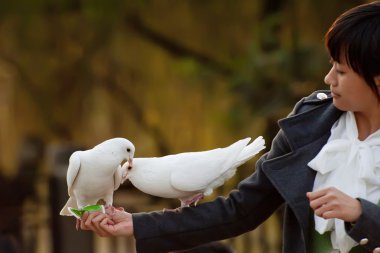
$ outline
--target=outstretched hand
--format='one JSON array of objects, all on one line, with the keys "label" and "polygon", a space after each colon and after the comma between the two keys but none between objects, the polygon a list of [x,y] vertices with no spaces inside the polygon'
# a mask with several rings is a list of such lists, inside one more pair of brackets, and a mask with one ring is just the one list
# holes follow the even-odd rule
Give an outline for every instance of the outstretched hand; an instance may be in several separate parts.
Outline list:
[{"label": "outstretched hand", "polygon": [[359,217],[362,213],[360,201],[342,192],[334,187],[329,187],[327,188],[313,192],[308,192],[307,196],[310,202],[310,206],[314,211],[316,215],[325,219],[336,218],[343,220],[347,222],[355,222]]},{"label": "outstretched hand", "polygon": [[132,214],[126,212],[121,208],[107,207],[105,213],[98,212],[90,213],[85,213],[82,218],[80,222],[80,228],[83,230],[92,230],[98,235],[102,237],[117,236],[133,236],[133,227]]}]

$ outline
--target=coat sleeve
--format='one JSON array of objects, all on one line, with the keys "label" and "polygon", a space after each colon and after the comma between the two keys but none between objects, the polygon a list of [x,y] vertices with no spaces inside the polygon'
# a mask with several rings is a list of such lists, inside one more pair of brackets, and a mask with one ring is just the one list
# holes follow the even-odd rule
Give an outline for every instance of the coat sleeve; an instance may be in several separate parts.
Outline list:
[{"label": "coat sleeve", "polygon": [[[211,202],[201,204],[196,207],[186,207],[177,212],[171,211],[133,214],[134,236],[135,234],[137,252],[141,253],[158,252],[165,252],[184,249],[191,248],[204,243],[229,238],[251,230],[255,228],[265,220],[283,203],[283,199],[278,193],[264,174],[258,169],[254,174],[240,183],[238,189],[230,193],[228,198],[220,197]],[[262,161],[258,160],[258,164]]]},{"label": "coat sleeve", "polygon": [[369,201],[362,199],[360,199],[361,204],[362,208],[362,214],[357,221],[352,227],[349,223],[346,223],[346,228],[348,235],[363,246],[367,250],[371,252],[375,252],[374,249],[378,247],[380,251],[380,206],[377,205]]}]

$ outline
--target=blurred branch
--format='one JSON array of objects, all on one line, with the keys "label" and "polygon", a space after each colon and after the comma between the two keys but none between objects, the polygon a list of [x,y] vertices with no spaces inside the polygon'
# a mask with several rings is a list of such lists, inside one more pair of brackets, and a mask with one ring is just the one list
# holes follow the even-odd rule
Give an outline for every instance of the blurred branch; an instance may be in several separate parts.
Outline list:
[{"label": "blurred branch", "polygon": [[44,102],[45,100],[44,93],[38,89],[35,83],[26,73],[23,69],[18,62],[11,57],[0,51],[0,59],[9,64],[16,70],[21,80],[17,83],[31,96],[29,96],[34,102],[40,112],[40,117],[41,115],[42,120],[47,127],[47,128],[51,130],[56,128],[54,121],[50,115],[49,108]]},{"label": "blurred branch", "polygon": [[151,125],[145,120],[144,115],[144,111],[143,109],[136,100],[133,95],[128,92],[128,89],[124,88],[117,84],[112,73],[109,73],[109,76],[107,82],[102,82],[102,86],[107,89],[111,96],[118,99],[120,103],[125,105],[130,108],[129,113],[130,111],[132,117],[141,128],[152,136],[157,146],[158,151],[160,155],[166,155],[170,153],[170,149],[166,143],[164,135],[161,130],[157,126]]},{"label": "blurred branch", "polygon": [[218,61],[218,60],[211,58],[211,57],[200,52],[185,46],[160,33],[147,25],[141,18],[135,15],[125,17],[125,22],[136,32],[153,43],[157,45],[171,54],[177,57],[189,57],[193,58],[197,60],[201,63],[212,68],[225,75],[230,75],[233,73],[233,69],[225,64]]}]

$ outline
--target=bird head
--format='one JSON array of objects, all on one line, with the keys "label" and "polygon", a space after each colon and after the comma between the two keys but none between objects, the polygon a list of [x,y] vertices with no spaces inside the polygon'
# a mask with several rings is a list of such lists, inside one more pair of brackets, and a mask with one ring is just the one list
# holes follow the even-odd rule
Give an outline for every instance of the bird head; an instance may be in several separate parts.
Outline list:
[{"label": "bird head", "polygon": [[98,149],[102,152],[106,152],[113,155],[113,156],[117,156],[120,162],[124,161],[128,161],[131,165],[132,164],[134,155],[135,153],[135,148],[132,142],[131,143],[128,139],[122,138],[112,138],[94,147],[94,149]]},{"label": "bird head", "polygon": [[133,164],[128,161],[127,161],[122,165],[122,169],[125,170],[126,174],[126,178],[129,178],[130,174],[130,172],[131,172],[133,168]]},{"label": "bird head", "polygon": [[134,145],[130,141],[126,139],[122,139],[121,142],[122,143],[121,148],[122,148],[125,155],[124,159],[127,161],[130,166],[133,166],[133,159],[135,151],[135,149]]}]

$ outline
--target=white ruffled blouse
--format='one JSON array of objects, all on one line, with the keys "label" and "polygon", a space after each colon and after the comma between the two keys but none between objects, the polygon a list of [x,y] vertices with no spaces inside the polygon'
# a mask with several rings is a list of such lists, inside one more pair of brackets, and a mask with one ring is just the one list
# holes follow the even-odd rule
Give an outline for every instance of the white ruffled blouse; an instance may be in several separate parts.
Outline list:
[{"label": "white ruffled blouse", "polygon": [[[350,112],[345,112],[333,126],[331,130],[331,135],[328,141],[315,158],[308,163],[309,167],[317,171],[316,177],[314,182],[313,191],[332,186],[355,198],[359,197],[365,199],[374,203],[378,203],[380,196],[380,129],[361,142],[358,138],[358,132],[354,113]],[[338,249],[343,253],[349,252],[349,250],[358,244],[352,238],[348,236],[345,230],[344,221],[339,219],[324,219],[314,215],[316,231],[322,234],[327,231],[331,231],[331,242],[334,249]]]}]

